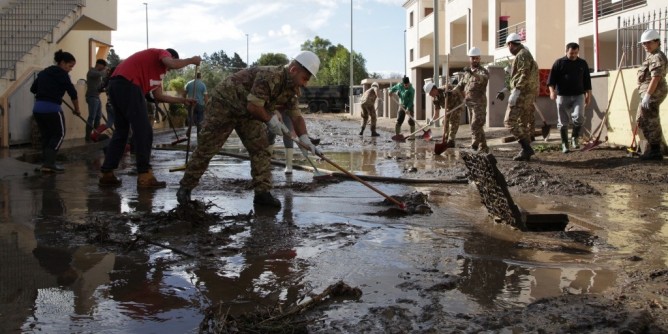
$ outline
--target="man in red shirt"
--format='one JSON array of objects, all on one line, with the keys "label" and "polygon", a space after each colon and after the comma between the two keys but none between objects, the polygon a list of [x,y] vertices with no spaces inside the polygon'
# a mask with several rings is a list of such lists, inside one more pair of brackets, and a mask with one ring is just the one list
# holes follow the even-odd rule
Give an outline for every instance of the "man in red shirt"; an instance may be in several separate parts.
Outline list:
[{"label": "man in red shirt", "polygon": [[108,88],[108,96],[116,113],[115,130],[107,148],[104,161],[101,167],[102,175],[99,180],[99,186],[118,186],[122,182],[112,173],[118,166],[124,151],[130,128],[132,128],[135,149],[137,173],[137,188],[161,188],[166,186],[166,182],[160,182],[153,176],[150,161],[153,138],[153,129],[148,117],[148,112],[145,100],[145,95],[151,93],[156,101],[170,103],[195,104],[196,100],[183,97],[175,97],[163,94],[162,87],[162,80],[166,72],[171,69],[179,69],[191,64],[199,65],[202,59],[198,56],[180,60],[178,53],[172,49],[156,49],[152,48],[135,53],[118,65],[109,81]]}]

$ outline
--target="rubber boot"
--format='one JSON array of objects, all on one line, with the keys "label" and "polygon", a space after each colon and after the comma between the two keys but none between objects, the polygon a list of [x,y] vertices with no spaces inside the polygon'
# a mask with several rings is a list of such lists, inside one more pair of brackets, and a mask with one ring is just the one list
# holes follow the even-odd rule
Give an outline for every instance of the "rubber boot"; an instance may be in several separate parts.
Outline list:
[{"label": "rubber boot", "polygon": [[560,134],[562,143],[561,145],[562,153],[567,153],[571,152],[569,150],[568,131],[568,128],[566,127],[562,127],[560,130]]},{"label": "rubber boot", "polygon": [[574,126],[572,131],[571,140],[571,148],[575,149],[579,149],[580,148],[579,143],[579,135],[581,127],[579,126]]},{"label": "rubber boot", "polygon": [[376,126],[372,125],[371,128],[371,136],[373,137],[377,137],[381,135],[376,132]]},{"label": "rubber boot", "polygon": [[518,141],[522,148],[522,150],[514,157],[513,158],[514,161],[530,161],[530,157],[535,154],[535,153],[532,148],[531,149],[530,143],[527,139],[523,139]]},{"label": "rubber boot", "polygon": [[482,143],[479,148],[478,152],[481,153],[489,153],[489,148],[486,143]]},{"label": "rubber boot", "polygon": [[361,136],[362,136],[365,130],[365,128],[366,127],[362,126],[360,131],[359,134]]},{"label": "rubber boot", "polygon": [[640,156],[640,160],[647,161],[658,161],[663,160],[663,155],[661,151],[661,145],[659,144],[650,144],[650,149]]},{"label": "rubber boot", "polygon": [[281,208],[281,202],[277,199],[269,192],[268,191],[266,192],[256,192],[254,198],[253,202],[254,204],[264,206],[277,208]]},{"label": "rubber boot", "polygon": [[123,182],[115,176],[113,172],[102,172],[102,174],[98,182],[99,186],[107,186],[111,187],[120,186]]},{"label": "rubber boot", "polygon": [[91,132],[92,132],[92,128],[88,125],[86,125],[85,132],[85,142],[92,142],[92,140],[90,136]]},{"label": "rubber boot", "polygon": [[292,174],[293,170],[293,159],[294,149],[292,148],[286,148],[285,151],[285,166],[284,173],[287,174]]},{"label": "rubber boot", "polygon": [[145,173],[141,173],[138,175],[137,182],[137,188],[162,188],[166,187],[166,182],[162,181],[158,181],[153,174],[151,169],[149,169],[149,171]]},{"label": "rubber boot", "polygon": [[399,124],[395,125],[395,134],[398,135],[401,133],[401,125],[397,125]]},{"label": "rubber boot", "polygon": [[180,186],[177,192],[177,200],[179,204],[185,204],[191,202],[191,195],[192,189],[187,188],[183,186]]},{"label": "rubber boot", "polygon": [[455,141],[451,139],[450,139],[446,141],[446,148],[454,148],[455,146]]},{"label": "rubber boot", "polygon": [[[410,128],[411,134],[415,132],[415,125],[411,125]],[[407,138],[409,140],[415,140],[415,135],[412,135]]]},{"label": "rubber boot", "polygon": [[479,145],[477,141],[476,143],[475,141],[471,144],[470,149],[476,151],[479,149]]},{"label": "rubber boot", "polygon": [[40,170],[45,173],[60,173],[64,172],[64,167],[57,165],[55,161],[56,161],[57,151],[46,147],[43,151],[43,164]]}]

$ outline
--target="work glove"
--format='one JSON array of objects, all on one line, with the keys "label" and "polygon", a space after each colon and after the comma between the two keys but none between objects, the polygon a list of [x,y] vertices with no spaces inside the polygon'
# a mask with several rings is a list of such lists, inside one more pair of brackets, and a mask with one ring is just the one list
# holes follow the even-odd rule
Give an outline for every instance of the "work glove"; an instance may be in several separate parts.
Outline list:
[{"label": "work glove", "polygon": [[299,140],[303,145],[304,146],[300,145],[299,146],[304,156],[308,156],[309,151],[314,154],[318,156],[322,155],[322,153],[312,142],[307,134],[302,134],[304,135],[299,136]]},{"label": "work glove", "polygon": [[520,95],[520,91],[517,89],[513,89],[509,97],[509,105],[511,106],[515,106]]},{"label": "work glove", "polygon": [[278,115],[279,114],[274,114],[272,117],[266,124],[268,128],[271,133],[277,136],[289,135],[290,132],[288,128],[279,120]]},{"label": "work glove", "polygon": [[641,107],[644,109],[649,109],[650,105],[650,99],[651,95],[647,93],[645,93],[641,102]]},{"label": "work glove", "polygon": [[497,93],[496,98],[497,99],[501,101],[503,101],[505,98],[505,93],[506,95],[508,93],[508,89],[504,87],[502,90]]}]

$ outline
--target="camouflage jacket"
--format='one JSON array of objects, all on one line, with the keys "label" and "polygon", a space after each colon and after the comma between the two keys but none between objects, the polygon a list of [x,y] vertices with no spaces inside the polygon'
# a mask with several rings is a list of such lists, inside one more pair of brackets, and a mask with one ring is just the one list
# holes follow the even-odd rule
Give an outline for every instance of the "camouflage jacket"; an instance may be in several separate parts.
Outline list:
[{"label": "camouflage jacket", "polygon": [[374,87],[370,88],[364,92],[360,100],[361,104],[368,104],[373,106],[375,103],[378,96],[378,89]]},{"label": "camouflage jacket", "polygon": [[213,101],[220,100],[224,106],[231,108],[232,112],[248,115],[247,106],[249,102],[265,108],[268,112],[272,112],[276,110],[285,110],[290,117],[301,116],[298,105],[298,96],[301,90],[295,84],[289,75],[285,66],[258,66],[238,71],[226,79],[216,86],[211,95]]},{"label": "camouflage jacket", "polygon": [[454,86],[450,85],[438,87],[438,90],[437,96],[433,99],[433,103],[435,107],[441,108],[445,108],[445,99],[447,94],[448,111],[464,103],[464,96],[460,90],[453,89]]},{"label": "camouflage jacket", "polygon": [[539,87],[539,76],[537,64],[531,54],[526,48],[522,48],[516,55],[512,63],[510,75],[510,89],[519,89],[522,93],[537,92]]},{"label": "camouflage jacket", "polygon": [[486,99],[486,90],[489,78],[489,74],[488,70],[483,67],[479,66],[475,68],[471,68],[472,73],[465,72],[462,79],[455,88],[463,92],[466,99],[469,100],[479,100]]},{"label": "camouflage jacket", "polygon": [[668,60],[665,54],[657,48],[653,53],[649,54],[638,71],[638,76],[639,92],[642,93],[646,92],[652,77],[662,77],[657,87],[656,86],[656,91],[664,94],[668,89],[665,78],[668,71]]}]

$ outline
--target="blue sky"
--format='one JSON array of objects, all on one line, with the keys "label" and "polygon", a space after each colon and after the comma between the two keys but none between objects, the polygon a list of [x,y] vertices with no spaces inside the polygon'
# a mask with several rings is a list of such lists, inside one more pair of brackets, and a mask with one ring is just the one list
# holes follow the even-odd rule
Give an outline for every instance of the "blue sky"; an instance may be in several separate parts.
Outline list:
[{"label": "blue sky", "polygon": [[[137,0],[118,0],[118,30],[112,33],[112,43],[117,54],[123,58],[146,47],[146,7],[148,12],[149,47],[166,48],[171,47],[177,50],[182,57],[207,54],[222,50],[231,56],[236,52],[245,62],[248,48],[248,59],[251,64],[263,53],[284,53],[290,57],[296,54],[304,41],[319,36],[335,44],[341,44],[350,49],[351,30],[350,26],[351,0],[189,0],[147,0],[148,6]],[[404,45],[405,11],[402,5],[406,0],[352,0],[353,12],[353,49],[363,55],[367,62],[367,70],[385,75],[404,72]]]}]

